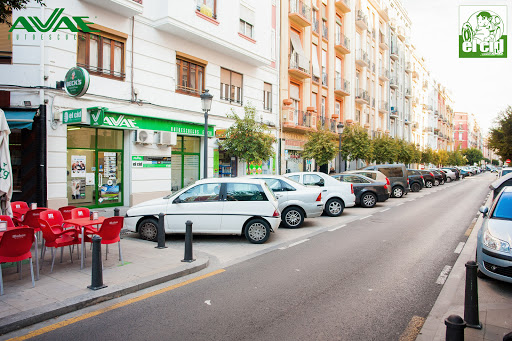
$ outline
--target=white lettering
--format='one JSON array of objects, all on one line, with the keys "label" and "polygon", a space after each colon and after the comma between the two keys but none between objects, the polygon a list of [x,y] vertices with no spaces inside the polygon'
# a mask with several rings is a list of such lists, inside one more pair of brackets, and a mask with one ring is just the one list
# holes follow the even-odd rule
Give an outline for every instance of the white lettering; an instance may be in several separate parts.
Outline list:
[{"label": "white lettering", "polygon": [[471,46],[471,42],[467,41],[462,44],[463,53],[464,52],[470,52],[472,51]]}]

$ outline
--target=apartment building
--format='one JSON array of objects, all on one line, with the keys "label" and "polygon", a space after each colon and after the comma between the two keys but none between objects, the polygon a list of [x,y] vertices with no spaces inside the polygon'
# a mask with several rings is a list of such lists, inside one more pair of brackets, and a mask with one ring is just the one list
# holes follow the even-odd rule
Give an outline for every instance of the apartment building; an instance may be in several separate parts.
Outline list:
[{"label": "apartment building", "polygon": [[346,113],[351,109],[348,100],[351,95],[350,59],[353,51],[350,39],[352,22],[350,15],[353,11],[352,0],[329,1],[325,0],[282,0],[281,4],[280,31],[280,81],[279,96],[281,100],[280,111],[282,121],[280,146],[282,173],[296,171],[315,170],[314,160],[306,160],[302,155],[304,145],[307,140],[307,133],[321,127],[336,133],[337,124],[344,121]]},{"label": "apartment building", "polygon": [[[0,37],[0,46],[8,46],[8,51],[2,51],[0,69],[0,106],[6,113],[12,129],[10,149],[15,180],[13,200],[22,200],[50,207],[73,205],[95,207],[128,206],[178,190],[203,177],[203,167],[207,164],[209,177],[245,175],[247,165],[221,150],[218,145],[225,131],[234,121],[226,116],[231,110],[243,117],[243,106],[249,104],[256,108],[258,120],[266,124],[277,137],[278,115],[279,59],[277,54],[279,25],[279,8],[273,0],[227,2],[212,0],[181,1],[53,0],[45,8],[33,3],[25,10],[12,13],[12,21],[24,16],[38,17],[44,23],[58,7],[64,9],[59,15],[88,17],[94,24],[88,26],[99,32],[73,31],[60,27],[57,31],[34,35],[20,29],[6,41],[7,34]],[[70,97],[63,91],[61,83],[69,69],[79,66],[90,73],[90,87],[83,97]],[[214,97],[209,115],[206,140],[204,128],[205,120],[199,95],[207,89]],[[276,172],[273,159],[258,165],[260,174]],[[82,115],[78,122],[69,121],[68,110],[78,110]]]}]

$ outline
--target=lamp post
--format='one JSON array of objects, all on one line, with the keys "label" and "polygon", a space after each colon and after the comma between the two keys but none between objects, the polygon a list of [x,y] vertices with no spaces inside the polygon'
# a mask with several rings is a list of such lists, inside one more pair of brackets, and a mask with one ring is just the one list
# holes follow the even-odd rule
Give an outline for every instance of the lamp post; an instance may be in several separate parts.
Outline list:
[{"label": "lamp post", "polygon": [[341,155],[342,139],[342,134],[344,127],[344,126],[341,122],[337,124],[337,131],[339,135],[339,168],[338,172],[342,172],[342,159]]},{"label": "lamp post", "polygon": [[209,94],[209,90],[205,89],[203,93],[200,95],[202,108],[204,112],[204,119],[205,117],[204,126],[204,171],[203,178],[206,179],[208,174],[208,112],[210,111],[213,97],[213,95]]}]

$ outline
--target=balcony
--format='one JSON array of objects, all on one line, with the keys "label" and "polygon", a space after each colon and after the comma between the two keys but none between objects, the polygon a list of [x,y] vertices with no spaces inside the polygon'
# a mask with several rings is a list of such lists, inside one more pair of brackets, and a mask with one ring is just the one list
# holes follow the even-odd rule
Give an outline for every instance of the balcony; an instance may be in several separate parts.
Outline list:
[{"label": "balcony", "polygon": [[326,21],[322,21],[322,38],[327,40],[328,38],[328,28],[327,23]]},{"label": "balcony", "polygon": [[290,109],[283,112],[283,128],[290,130],[311,130],[312,128],[316,128],[316,115],[312,112],[308,112],[294,109]]},{"label": "balcony", "polygon": [[350,39],[343,34],[339,32],[336,36],[335,46],[336,51],[342,54],[349,54],[350,52]]},{"label": "balcony", "polygon": [[319,28],[319,24],[318,20],[313,20],[312,23],[312,29],[313,33],[320,34]]},{"label": "balcony", "polygon": [[434,110],[434,115],[435,117],[439,116],[439,111],[438,110]]},{"label": "balcony", "polygon": [[355,100],[357,103],[365,104],[369,104],[370,99],[369,95],[367,91],[361,88],[357,88],[359,89],[356,89]]},{"label": "balcony", "polygon": [[322,78],[321,76],[322,82],[322,86],[323,86],[327,87],[328,85],[328,77],[327,73],[322,73]]},{"label": "balcony", "polygon": [[350,81],[340,78],[342,77],[337,77],[335,81],[335,87],[334,91],[335,95],[344,96],[350,96]]},{"label": "balcony", "polygon": [[362,49],[360,49],[356,51],[356,63],[363,67],[368,67],[368,66],[370,62],[367,52]]},{"label": "balcony", "polygon": [[103,8],[109,11],[114,13],[119,14],[125,17],[131,17],[142,14],[144,8],[143,7],[142,0],[138,1],[134,0],[81,0],[90,3]]},{"label": "balcony", "polygon": [[307,27],[311,25],[311,8],[305,4],[302,0],[289,0],[289,19],[299,26],[302,27]]},{"label": "balcony", "polygon": [[380,101],[379,106],[379,112],[382,113],[387,113],[389,110],[388,102],[386,101]]},{"label": "balcony", "polygon": [[423,81],[423,83],[422,87],[423,89],[427,89],[428,87],[428,81],[424,80],[426,81]]},{"label": "balcony", "polygon": [[361,30],[365,30],[368,29],[368,18],[361,9],[357,11],[356,20],[356,24]]},{"label": "balcony", "polygon": [[413,130],[417,130],[419,127],[419,126],[418,122],[413,122],[412,128]]},{"label": "balcony", "polygon": [[405,98],[406,98],[410,99],[412,96],[412,92],[410,88],[406,88],[405,91]]},{"label": "balcony", "polygon": [[397,78],[391,78],[390,81],[390,87],[393,89],[397,89],[398,87],[398,82]]},{"label": "balcony", "polygon": [[398,37],[402,42],[405,41],[405,28],[403,26],[399,26],[398,28],[398,32],[397,33]]},{"label": "balcony", "polygon": [[412,123],[408,115],[405,116],[407,116],[404,120],[404,124],[409,125]]},{"label": "balcony", "polygon": [[405,72],[410,74],[411,72],[412,74],[413,68],[413,63],[409,61],[408,63],[407,61],[405,68]]},{"label": "balcony", "polygon": [[381,67],[380,70],[379,75],[379,79],[383,81],[389,81],[390,79],[390,72],[385,67]]},{"label": "balcony", "polygon": [[379,11],[378,11],[381,17],[387,22],[389,22],[390,21],[389,12],[388,8],[383,5],[382,6]]},{"label": "balcony", "polygon": [[289,74],[301,80],[307,78],[311,78],[310,69],[311,71],[310,61],[298,53],[296,52],[291,52],[289,60]]},{"label": "balcony", "polygon": [[399,113],[396,107],[391,107],[390,118],[397,119],[399,117]]},{"label": "balcony", "polygon": [[351,11],[350,6],[350,0],[338,0],[334,2],[338,10],[344,13],[347,13]]},{"label": "balcony", "polygon": [[439,129],[435,128],[434,131],[434,135],[439,135]]},{"label": "balcony", "polygon": [[387,42],[387,37],[383,34],[379,34],[379,47],[383,50],[387,50],[389,49],[388,40]]},{"label": "balcony", "polygon": [[390,54],[390,58],[394,60],[395,61],[399,58],[398,47],[396,43],[397,42],[392,42],[391,47]]},{"label": "balcony", "polygon": [[371,71],[374,73],[376,73],[376,65],[373,61],[371,64]]}]

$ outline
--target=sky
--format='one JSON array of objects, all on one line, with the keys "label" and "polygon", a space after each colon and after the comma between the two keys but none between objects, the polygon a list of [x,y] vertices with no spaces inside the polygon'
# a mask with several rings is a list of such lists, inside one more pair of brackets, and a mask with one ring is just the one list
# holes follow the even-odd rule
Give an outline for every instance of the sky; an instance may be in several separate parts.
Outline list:
[{"label": "sky", "polygon": [[[412,22],[412,42],[416,48],[417,53],[425,58],[427,66],[434,78],[451,90],[455,101],[454,110],[474,114],[485,136],[499,112],[505,110],[508,105],[512,105],[512,96],[509,84],[512,79],[512,50],[508,49],[508,58],[495,59],[475,58],[458,58],[459,5],[508,5],[507,10],[508,21],[511,21],[512,0],[402,0]],[[509,22],[505,23],[505,31],[510,35]]]}]

